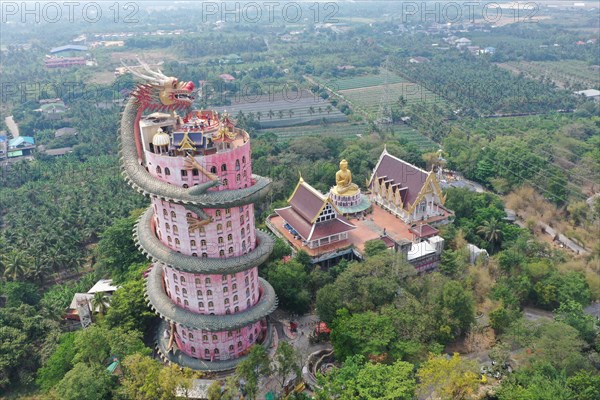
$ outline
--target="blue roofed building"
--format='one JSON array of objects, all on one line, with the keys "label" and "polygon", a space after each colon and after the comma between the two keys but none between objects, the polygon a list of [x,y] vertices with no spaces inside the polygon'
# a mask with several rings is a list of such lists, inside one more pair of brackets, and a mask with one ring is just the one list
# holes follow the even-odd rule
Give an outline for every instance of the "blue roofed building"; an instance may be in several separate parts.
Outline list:
[{"label": "blue roofed building", "polygon": [[19,136],[8,141],[7,157],[11,158],[23,156],[27,156],[32,154],[35,148],[35,141],[33,137],[25,136]]}]

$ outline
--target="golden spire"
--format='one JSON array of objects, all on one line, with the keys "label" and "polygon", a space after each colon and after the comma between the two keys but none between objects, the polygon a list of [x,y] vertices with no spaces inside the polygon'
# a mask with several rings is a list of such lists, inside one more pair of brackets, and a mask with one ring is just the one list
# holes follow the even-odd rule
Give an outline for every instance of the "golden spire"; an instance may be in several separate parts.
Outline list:
[{"label": "golden spire", "polygon": [[179,150],[195,150],[196,148],[196,144],[190,139],[188,134],[188,130],[184,131],[184,136],[178,146],[179,146]]}]

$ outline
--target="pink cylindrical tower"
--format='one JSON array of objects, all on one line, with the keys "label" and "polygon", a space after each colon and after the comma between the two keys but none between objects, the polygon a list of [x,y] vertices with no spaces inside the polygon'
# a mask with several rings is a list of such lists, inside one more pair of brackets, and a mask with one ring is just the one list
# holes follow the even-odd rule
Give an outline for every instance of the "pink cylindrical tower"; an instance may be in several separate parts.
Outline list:
[{"label": "pink cylindrical tower", "polygon": [[[254,344],[270,342],[270,331],[265,318],[276,308],[277,299],[271,286],[258,276],[258,266],[267,259],[274,245],[270,235],[255,229],[254,203],[266,194],[270,181],[252,174],[249,135],[243,130],[236,128],[228,116],[205,110],[188,112],[182,117],[175,114],[154,113],[143,117],[140,96],[134,96],[124,111],[121,139],[125,173],[133,187],[150,196],[152,205],[142,216],[134,232],[137,243],[153,262],[147,276],[147,296],[150,304],[163,320],[158,335],[158,350],[170,361],[199,370],[216,371],[232,369]],[[124,130],[134,131],[132,136],[124,134]]]}]

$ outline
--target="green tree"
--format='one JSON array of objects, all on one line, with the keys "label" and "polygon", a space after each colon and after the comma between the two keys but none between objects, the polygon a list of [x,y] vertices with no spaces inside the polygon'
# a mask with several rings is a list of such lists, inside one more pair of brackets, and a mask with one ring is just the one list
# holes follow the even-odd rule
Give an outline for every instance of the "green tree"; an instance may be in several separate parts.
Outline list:
[{"label": "green tree", "polygon": [[248,399],[252,400],[256,399],[259,387],[258,388],[259,379],[263,376],[270,374],[270,367],[268,355],[265,348],[259,345],[253,345],[247,357],[240,362],[236,368],[236,378],[245,380],[245,385],[244,390]]},{"label": "green tree", "polygon": [[56,393],[60,399],[69,400],[79,400],[83,399],[90,400],[99,400],[110,399],[112,390],[115,385],[115,379],[105,371],[103,366],[98,365],[90,366],[83,363],[78,363],[72,368],[56,386]]},{"label": "green tree", "polygon": [[475,320],[475,306],[472,294],[468,291],[457,281],[450,281],[444,285],[440,303],[442,314],[441,319],[445,316],[448,324],[458,334],[467,330]]},{"label": "green tree", "polygon": [[104,293],[100,292],[96,292],[91,300],[92,307],[95,313],[102,315],[106,314],[107,311],[109,307],[110,301],[109,299]]},{"label": "green tree", "polygon": [[302,265],[295,260],[291,260],[287,262],[276,262],[270,265],[267,271],[269,281],[273,286],[277,294],[282,307],[295,313],[302,314],[309,310],[310,302],[310,294],[305,286],[308,284],[308,275]]},{"label": "green tree", "polygon": [[555,312],[555,319],[560,322],[567,324],[574,328],[578,331],[581,338],[589,344],[593,344],[597,336],[597,323],[594,317],[585,313],[581,304],[573,300],[568,300],[559,307]]},{"label": "green tree", "polygon": [[384,241],[383,241],[379,239],[373,239],[375,240],[366,241],[364,250],[367,257],[375,256],[376,255],[381,254],[388,250],[387,246]]},{"label": "green tree", "polygon": [[502,230],[500,229],[500,225],[499,221],[494,218],[483,222],[483,224],[477,228],[477,232],[484,237],[484,239],[490,243],[492,252],[496,250],[499,244],[501,243],[503,234]]},{"label": "green tree", "polygon": [[145,300],[145,282],[141,279],[136,279],[125,283],[114,293],[111,299],[111,305],[106,314],[105,322],[112,328],[116,327],[120,327],[127,331],[136,330],[146,332],[152,321],[156,316],[150,309]]},{"label": "green tree", "polygon": [[76,353],[76,349],[74,345],[75,333],[66,333],[61,336],[59,344],[57,348],[46,362],[44,366],[38,370],[37,375],[36,383],[43,391],[47,392],[58,383],[73,366],[73,360]]},{"label": "green tree", "polygon": [[600,398],[600,374],[587,371],[579,371],[574,376],[567,378],[567,387],[571,390],[573,395],[572,400],[595,400]]},{"label": "green tree", "polygon": [[282,392],[284,391],[286,380],[293,376],[300,377],[301,372],[300,363],[300,359],[298,354],[293,346],[286,342],[280,342],[280,343],[275,353],[272,369],[273,374],[277,380]]}]

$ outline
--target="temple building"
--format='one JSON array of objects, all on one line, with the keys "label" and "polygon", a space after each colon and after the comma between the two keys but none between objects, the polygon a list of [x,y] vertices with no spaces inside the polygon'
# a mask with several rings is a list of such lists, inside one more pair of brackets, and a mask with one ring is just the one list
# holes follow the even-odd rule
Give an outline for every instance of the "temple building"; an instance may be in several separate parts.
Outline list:
[{"label": "temple building", "polygon": [[367,184],[371,192],[371,200],[402,220],[408,223],[427,220],[445,215],[446,211],[443,207],[445,200],[434,172],[427,172],[388,153],[385,147]]},{"label": "temple building", "polygon": [[[205,372],[232,370],[254,344],[270,345],[271,329],[266,317],[277,307],[277,298],[270,284],[258,276],[258,266],[266,261],[273,248],[274,240],[270,235],[256,229],[254,204],[268,193],[270,180],[252,174],[250,138],[247,132],[236,127],[227,115],[205,110],[187,111],[180,116],[175,110],[187,110],[191,102],[194,84],[181,82],[148,69],[149,73],[135,74],[149,80],[158,77],[153,85],[140,85],[133,93],[125,109],[121,125],[121,150],[125,176],[131,186],[150,197],[151,205],[141,217],[133,233],[137,244],[153,262],[146,274],[146,293],[149,304],[163,320],[157,333],[157,350],[164,360]],[[144,116],[145,110],[157,111]]]},{"label": "temple building", "polygon": [[336,185],[332,187],[328,195],[324,195],[300,178],[296,188],[288,200],[289,207],[278,209],[267,220],[267,225],[275,234],[289,243],[295,251],[306,251],[315,265],[334,266],[340,259],[362,259],[366,242],[379,238],[390,248],[403,254],[406,260],[421,272],[432,270],[439,264],[445,241],[438,235],[439,231],[434,226],[448,223],[454,214],[443,206],[445,200],[434,173],[425,171],[391,155],[384,148],[370,179],[366,182],[369,189],[365,195],[353,181],[347,160],[340,161],[340,169],[336,174]]}]

